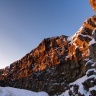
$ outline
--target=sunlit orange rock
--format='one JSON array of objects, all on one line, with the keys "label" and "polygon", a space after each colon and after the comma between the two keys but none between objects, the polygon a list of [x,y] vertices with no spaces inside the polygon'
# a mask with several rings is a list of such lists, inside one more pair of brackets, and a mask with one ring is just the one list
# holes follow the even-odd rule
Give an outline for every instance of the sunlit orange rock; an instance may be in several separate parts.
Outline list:
[{"label": "sunlit orange rock", "polygon": [[0,69],[0,86],[9,86],[13,87],[26,89],[34,91],[43,91],[47,92],[50,96],[54,96],[54,94],[62,92],[69,89],[69,85],[68,84],[76,80],[84,75],[86,71],[85,62],[85,58],[89,58],[89,49],[88,47],[89,43],[92,39],[92,33],[93,31],[96,27],[96,15],[95,15],[85,20],[81,27],[74,35],[70,37],[63,35],[55,37],[47,38],[42,41],[38,46],[29,53],[24,56],[24,57],[17,61],[12,63],[9,67],[7,67],[4,69]]},{"label": "sunlit orange rock", "polygon": [[96,13],[96,0],[89,0],[91,6]]}]

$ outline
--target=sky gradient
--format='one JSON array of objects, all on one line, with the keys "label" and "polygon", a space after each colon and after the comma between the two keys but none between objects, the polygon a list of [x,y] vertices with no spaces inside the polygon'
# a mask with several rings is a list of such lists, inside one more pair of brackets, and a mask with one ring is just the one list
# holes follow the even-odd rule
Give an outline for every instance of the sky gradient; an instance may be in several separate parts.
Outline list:
[{"label": "sky gradient", "polygon": [[26,54],[36,47],[44,38],[55,36],[65,35],[70,36],[74,34],[80,27],[85,20],[91,16],[95,14],[95,13],[90,6],[89,2],[88,1],[90,0],[0,0],[0,68],[5,68],[3,67],[8,66],[13,62],[20,59],[21,58]]}]

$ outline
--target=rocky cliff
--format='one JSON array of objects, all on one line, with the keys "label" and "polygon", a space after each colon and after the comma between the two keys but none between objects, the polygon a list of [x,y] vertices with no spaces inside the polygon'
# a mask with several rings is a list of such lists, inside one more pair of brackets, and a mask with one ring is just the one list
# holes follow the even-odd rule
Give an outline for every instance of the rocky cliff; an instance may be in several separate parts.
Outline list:
[{"label": "rocky cliff", "polygon": [[90,54],[85,60],[84,58],[86,69],[86,74],[82,77],[73,82],[69,84],[69,89],[68,89],[63,93],[59,96],[96,96],[96,29],[94,29],[94,31],[92,33],[92,39],[89,44],[89,53],[90,51],[89,55]]},{"label": "rocky cliff", "polygon": [[[65,91],[69,89],[70,89],[70,83],[73,82],[78,79],[85,75],[86,75],[86,65],[85,67],[87,60],[85,63],[86,58],[89,60],[88,58],[91,58],[89,53],[89,43],[92,39],[92,35],[93,31],[96,27],[96,15],[93,16],[89,18],[85,21],[84,22],[81,27],[74,35],[70,37],[62,35],[62,36],[53,37],[44,39],[38,46],[29,53],[27,54],[22,58],[20,60],[13,63],[9,66],[4,69],[0,69],[0,86],[9,86],[13,87],[26,89],[34,91],[46,91],[50,96],[56,94],[60,94]],[[75,95],[71,95],[69,96],[73,96]],[[82,96],[84,95],[80,95],[78,96]],[[91,95],[94,96],[96,95]]]}]

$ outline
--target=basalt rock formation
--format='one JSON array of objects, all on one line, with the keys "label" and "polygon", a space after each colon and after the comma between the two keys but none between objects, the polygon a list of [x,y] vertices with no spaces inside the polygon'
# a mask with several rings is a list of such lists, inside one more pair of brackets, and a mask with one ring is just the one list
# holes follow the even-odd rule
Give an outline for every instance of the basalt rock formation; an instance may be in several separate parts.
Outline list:
[{"label": "basalt rock formation", "polygon": [[[92,39],[92,33],[93,31],[96,27],[96,16],[94,15],[86,20],[78,31],[74,35],[70,37],[62,35],[62,36],[53,37],[44,39],[38,46],[29,53],[27,54],[22,58],[20,60],[13,63],[9,66],[4,69],[0,69],[0,86],[9,86],[13,87],[26,89],[34,91],[43,91],[47,92],[50,96],[56,94],[60,94],[65,91],[71,88],[69,84],[80,78],[86,74],[86,64],[85,59],[90,57],[89,50],[89,43]],[[73,96],[75,95],[71,95],[69,96]],[[79,95],[77,96],[81,96],[83,95]]]}]

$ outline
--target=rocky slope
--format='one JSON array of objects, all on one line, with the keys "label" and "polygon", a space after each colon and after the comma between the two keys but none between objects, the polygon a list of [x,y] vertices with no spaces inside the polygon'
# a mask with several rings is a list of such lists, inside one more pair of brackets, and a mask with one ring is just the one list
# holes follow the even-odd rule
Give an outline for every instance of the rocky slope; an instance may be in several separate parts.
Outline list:
[{"label": "rocky slope", "polygon": [[72,36],[71,37],[65,36],[64,35],[55,37],[49,38],[44,39],[36,48],[26,55],[20,60],[13,63],[9,66],[4,69],[0,69],[0,86],[8,86],[26,89],[34,91],[46,91],[49,95],[60,94],[65,91],[71,88],[69,84],[80,78],[86,74],[86,64],[85,60],[87,57],[88,59],[90,55],[89,52],[89,46],[88,48],[89,43],[92,39],[92,35],[93,31],[96,27],[96,16],[94,15],[86,20],[78,31]]},{"label": "rocky slope", "polygon": [[69,89],[65,91],[65,92],[60,95],[61,96],[96,96],[96,29],[93,29],[95,30],[91,33],[93,33],[93,37],[89,44],[89,46],[90,56],[88,58],[84,59],[86,68],[86,72],[85,76],[84,76],[69,84]]}]

